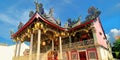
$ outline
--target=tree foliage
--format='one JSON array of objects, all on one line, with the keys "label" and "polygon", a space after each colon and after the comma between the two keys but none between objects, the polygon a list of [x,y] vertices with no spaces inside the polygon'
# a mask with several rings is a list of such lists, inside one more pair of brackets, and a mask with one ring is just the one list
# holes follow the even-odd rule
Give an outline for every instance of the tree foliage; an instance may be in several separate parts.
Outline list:
[{"label": "tree foliage", "polygon": [[112,50],[114,53],[113,55],[115,59],[116,58],[120,59],[120,39],[116,40],[116,41],[113,45]]},{"label": "tree foliage", "polygon": [[114,45],[112,49],[114,50],[112,51],[120,52],[120,39],[116,40],[116,42],[112,45]]}]

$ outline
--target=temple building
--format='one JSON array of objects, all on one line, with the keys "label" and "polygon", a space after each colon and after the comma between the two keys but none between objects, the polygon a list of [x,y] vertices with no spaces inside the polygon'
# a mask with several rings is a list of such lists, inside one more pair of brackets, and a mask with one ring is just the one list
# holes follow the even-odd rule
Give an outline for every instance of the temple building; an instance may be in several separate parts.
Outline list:
[{"label": "temple building", "polygon": [[[16,33],[12,33],[11,36],[12,38],[16,43],[15,53],[13,57],[13,60],[112,60],[112,57],[111,52],[109,48],[108,40],[107,40],[102,26],[100,20],[99,16],[101,12],[97,9],[93,7],[91,7],[88,9],[88,13],[89,13],[85,20],[86,21],[81,22],[80,16],[76,21],[71,20],[71,18],[69,18],[67,22],[64,26],[65,27],[61,27],[61,22],[59,19],[55,19],[53,15],[54,11],[52,7],[47,15],[44,11],[44,9],[42,3],[35,2],[36,6],[36,11],[30,11],[29,17],[30,17],[29,21],[25,24],[24,24],[20,22],[19,27],[18,25],[18,30]],[[21,56],[20,54],[21,50],[21,44],[24,42],[29,42],[30,45],[28,50],[27,48],[23,53],[25,55]]]}]

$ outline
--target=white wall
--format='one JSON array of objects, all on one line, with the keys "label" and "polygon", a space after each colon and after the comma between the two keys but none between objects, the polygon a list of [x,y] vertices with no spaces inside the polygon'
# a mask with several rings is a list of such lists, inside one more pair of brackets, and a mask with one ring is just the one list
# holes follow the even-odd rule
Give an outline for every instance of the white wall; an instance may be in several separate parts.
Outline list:
[{"label": "white wall", "polygon": [[105,49],[101,47],[100,46],[100,50],[101,58],[103,60],[108,60],[109,54],[108,53],[110,52]]},{"label": "white wall", "polygon": [[[0,60],[12,60],[12,58],[14,55],[15,45],[11,45],[13,46],[0,46]],[[25,44],[23,43],[21,46],[21,50],[20,55],[22,56],[23,55],[23,51],[27,48],[28,50],[29,47]]]}]

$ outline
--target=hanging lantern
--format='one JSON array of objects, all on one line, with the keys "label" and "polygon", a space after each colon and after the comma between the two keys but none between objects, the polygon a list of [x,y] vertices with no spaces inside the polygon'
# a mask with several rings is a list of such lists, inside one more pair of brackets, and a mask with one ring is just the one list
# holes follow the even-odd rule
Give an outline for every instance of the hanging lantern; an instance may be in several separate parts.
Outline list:
[{"label": "hanging lantern", "polygon": [[58,37],[59,35],[60,34],[56,33],[55,36]]},{"label": "hanging lantern", "polygon": [[46,44],[45,40],[44,42],[43,40],[42,45],[45,46]]},{"label": "hanging lantern", "polygon": [[39,27],[40,25],[39,21],[38,23],[37,21],[36,26]]},{"label": "hanging lantern", "polygon": [[34,29],[38,29],[40,26],[40,24],[41,23],[37,22],[34,27],[36,28]]},{"label": "hanging lantern", "polygon": [[43,24],[41,24],[40,27],[43,28]]},{"label": "hanging lantern", "polygon": [[60,35],[56,32],[54,32],[54,37],[58,37]]},{"label": "hanging lantern", "polygon": [[65,36],[65,33],[63,32],[60,34],[63,36]]}]

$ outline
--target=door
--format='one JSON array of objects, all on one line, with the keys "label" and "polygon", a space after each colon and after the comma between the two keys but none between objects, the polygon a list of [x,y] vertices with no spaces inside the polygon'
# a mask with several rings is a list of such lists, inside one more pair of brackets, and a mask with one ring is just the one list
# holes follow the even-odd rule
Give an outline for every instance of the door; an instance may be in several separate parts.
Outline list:
[{"label": "door", "polygon": [[84,51],[80,52],[79,51],[79,56],[80,60],[87,60],[86,57],[86,52]]}]

